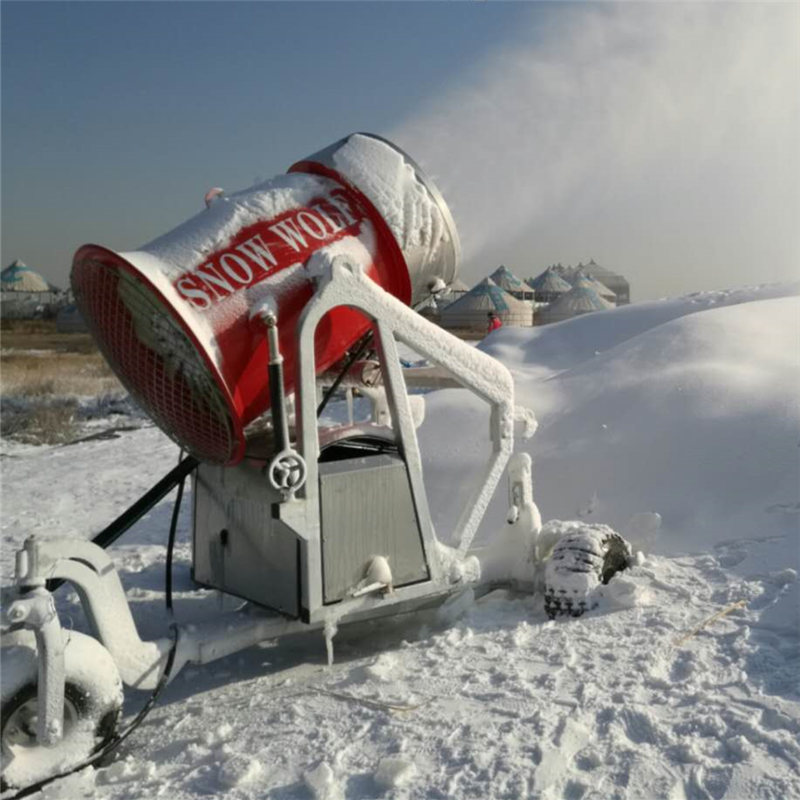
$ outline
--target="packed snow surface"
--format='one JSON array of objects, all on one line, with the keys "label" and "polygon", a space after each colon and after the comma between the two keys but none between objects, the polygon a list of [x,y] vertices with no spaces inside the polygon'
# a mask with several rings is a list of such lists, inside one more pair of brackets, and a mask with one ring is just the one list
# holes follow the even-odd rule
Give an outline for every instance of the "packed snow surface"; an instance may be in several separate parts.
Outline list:
[{"label": "packed snow surface", "polygon": [[[320,632],[257,647],[207,666],[185,668],[111,766],[69,777],[47,788],[46,798],[296,798],[657,798],[711,800],[800,797],[800,622],[798,618],[800,423],[800,293],[795,285],[710,293],[605,311],[538,329],[500,329],[481,345],[513,371],[518,401],[535,411],[540,430],[517,447],[533,456],[533,493],[544,520],[579,519],[612,526],[633,540],[635,564],[609,582],[598,608],[577,619],[546,620],[540,596],[494,592],[476,601],[467,591],[437,611],[373,625],[342,626],[335,639],[335,662],[328,667],[324,637]],[[27,534],[88,536],[98,531],[178,461],[177,448],[154,428],[60,448],[3,446],[3,576],[10,576],[14,548]],[[444,390],[427,394],[427,414],[420,432],[430,504],[443,540],[488,450],[488,413],[465,390]],[[172,506],[167,499],[112,549],[143,637],[164,636],[168,622],[163,606],[164,545]],[[190,585],[189,514],[183,514],[177,551],[176,614],[181,622],[218,613],[220,599]],[[507,497],[501,486],[480,533],[479,559],[499,547],[506,529]],[[59,604],[65,624],[86,629],[75,595],[61,590]],[[128,691],[125,716],[130,719],[145,695]]]}]

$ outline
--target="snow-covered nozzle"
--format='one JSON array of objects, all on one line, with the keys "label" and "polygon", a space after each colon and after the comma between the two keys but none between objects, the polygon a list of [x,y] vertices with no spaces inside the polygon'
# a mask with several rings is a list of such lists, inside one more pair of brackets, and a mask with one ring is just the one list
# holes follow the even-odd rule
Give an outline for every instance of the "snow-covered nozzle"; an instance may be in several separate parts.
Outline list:
[{"label": "snow-covered nozzle", "polygon": [[[308,266],[329,264],[331,258],[345,258],[397,299],[413,307],[430,294],[430,286],[455,279],[459,255],[458,238],[450,212],[434,184],[405,153],[379,136],[354,134],[293,165],[288,173],[239,192],[224,194],[216,187],[205,195],[206,208],[193,218],[133,252],[121,253],[93,244],[82,246],[73,259],[72,282],[77,304],[108,362],[131,394],[165,432],[199,460],[234,465],[244,456],[245,426],[269,409],[268,347],[262,332],[252,328],[253,316],[263,320],[270,301],[280,325],[280,348],[285,360],[286,391],[292,393],[296,383],[295,334],[302,311],[318,287]],[[369,320],[345,306],[335,307],[317,329],[316,369],[321,372],[329,368],[369,329]]]}]

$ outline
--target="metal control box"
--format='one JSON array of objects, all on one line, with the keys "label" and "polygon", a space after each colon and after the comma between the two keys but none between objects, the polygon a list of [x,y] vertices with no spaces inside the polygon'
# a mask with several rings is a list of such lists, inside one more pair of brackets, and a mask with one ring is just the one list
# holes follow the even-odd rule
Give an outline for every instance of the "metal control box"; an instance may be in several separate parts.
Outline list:
[{"label": "metal control box", "polygon": [[[193,578],[197,583],[229,593],[295,617],[300,615],[300,557],[298,537],[275,513],[281,498],[264,476],[261,462],[243,462],[233,468],[201,463],[196,474],[194,491]],[[388,560],[395,588],[430,579],[430,574],[406,465],[399,455],[384,453],[319,463],[319,489],[323,603],[341,602],[364,579],[367,566],[373,556],[384,556]]]},{"label": "metal control box", "polygon": [[398,455],[378,454],[319,464],[324,603],[340,601],[364,578],[365,570],[372,556],[383,556],[387,558],[392,574],[394,586],[398,587],[429,579],[429,574],[418,519],[410,487],[406,465]]},{"label": "metal control box", "polygon": [[198,467],[194,487],[194,546],[193,579],[200,584],[232,594],[279,611],[290,616],[298,616],[300,612],[299,587],[299,543],[293,531],[273,515],[273,509],[281,498],[271,487],[258,464],[244,462],[232,469],[203,463]]}]

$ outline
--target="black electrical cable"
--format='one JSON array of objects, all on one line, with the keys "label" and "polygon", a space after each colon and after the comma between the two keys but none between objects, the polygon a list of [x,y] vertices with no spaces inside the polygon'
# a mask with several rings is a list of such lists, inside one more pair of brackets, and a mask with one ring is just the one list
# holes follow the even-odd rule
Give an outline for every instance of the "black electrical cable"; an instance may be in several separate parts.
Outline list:
[{"label": "black electrical cable", "polygon": [[[165,568],[165,604],[170,616],[173,612],[173,600],[172,596],[173,578],[173,555],[178,521],[183,497],[185,481],[189,473],[184,473],[180,480],[172,514],[167,545]],[[183,450],[182,449],[179,456],[179,466],[182,462],[183,456]]]},{"label": "black electrical cable", "polygon": [[317,409],[317,418],[319,418],[324,410],[329,400],[338,388],[341,382],[352,366],[367,350],[372,342],[373,334],[373,330],[370,330],[360,339],[348,358],[331,387],[327,391],[323,397]]}]

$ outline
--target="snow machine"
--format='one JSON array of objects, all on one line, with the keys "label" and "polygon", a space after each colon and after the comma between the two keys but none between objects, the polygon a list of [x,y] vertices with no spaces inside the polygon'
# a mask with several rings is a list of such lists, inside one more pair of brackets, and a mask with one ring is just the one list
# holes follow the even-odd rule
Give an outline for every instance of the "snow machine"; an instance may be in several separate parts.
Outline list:
[{"label": "snow machine", "polygon": [[[515,406],[512,376],[502,364],[426,320],[412,309],[454,280],[459,253],[457,232],[442,195],[407,155],[380,138],[358,133],[295,165],[287,175],[237,194],[209,193],[206,211],[132,254],[88,244],[76,253],[72,276],[77,301],[103,353],[131,394],[189,455],[148,493],[92,540],[30,537],[16,556],[15,584],[3,591],[2,774],[5,786],[33,788],[108,755],[141,719],[165,684],[187,664],[206,664],[263,641],[302,631],[323,630],[329,649],[337,625],[435,606],[461,591],[487,591],[500,583],[532,587],[536,564],[555,548],[546,582],[549,613],[581,613],[588,583],[604,581],[625,564],[625,544],[604,530],[540,533],[527,454],[513,454],[515,426],[534,430],[533,415]],[[238,608],[189,625],[174,624],[171,637],[142,641],[107,547],[177,485],[179,494],[166,549],[169,568],[184,480],[192,478],[192,577],[196,584],[246,601]],[[410,383],[463,386],[485,401],[492,448],[482,478],[463,510],[453,547],[438,542],[428,505],[417,431],[424,413],[424,395],[409,393]],[[508,510],[505,578],[472,550],[473,539],[503,474],[508,474]],[[323,413],[335,389],[358,390],[371,401],[371,421],[331,423]],[[51,593],[64,581],[76,589],[93,637],[62,628]],[[150,701],[125,731],[116,734],[125,685],[150,692]],[[403,372],[398,342],[411,348],[433,367]]]}]

